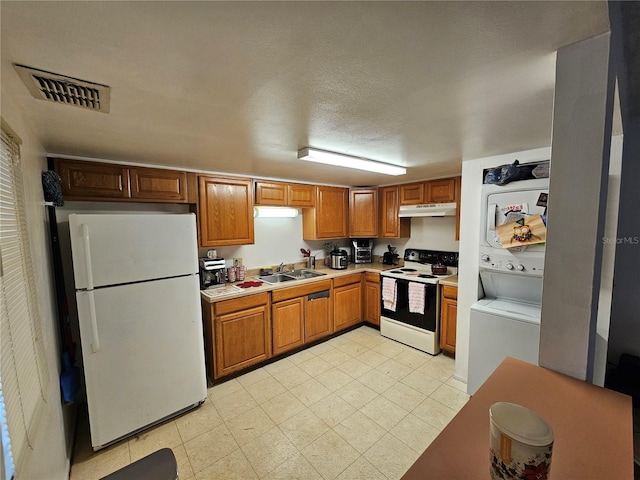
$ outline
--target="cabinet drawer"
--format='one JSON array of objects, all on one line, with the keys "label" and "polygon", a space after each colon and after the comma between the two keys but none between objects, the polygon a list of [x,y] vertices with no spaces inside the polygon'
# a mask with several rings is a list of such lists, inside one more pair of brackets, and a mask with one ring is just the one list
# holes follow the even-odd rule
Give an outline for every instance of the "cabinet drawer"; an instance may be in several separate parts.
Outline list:
[{"label": "cabinet drawer", "polygon": [[362,278],[361,272],[356,274],[352,274],[334,278],[333,283],[334,288],[361,282]]},{"label": "cabinet drawer", "polygon": [[458,291],[457,287],[455,287],[443,285],[442,288],[442,294],[445,298],[456,299],[457,299],[457,291]]},{"label": "cabinet drawer", "polygon": [[280,289],[272,291],[272,301],[275,302],[291,299],[330,289],[331,285],[331,280],[322,280],[324,281],[314,282],[307,284],[294,287]]},{"label": "cabinet drawer", "polygon": [[222,301],[214,303],[214,307],[215,315],[221,315],[242,310],[251,308],[253,307],[267,305],[269,300],[269,293],[265,292],[265,293],[258,294]]}]

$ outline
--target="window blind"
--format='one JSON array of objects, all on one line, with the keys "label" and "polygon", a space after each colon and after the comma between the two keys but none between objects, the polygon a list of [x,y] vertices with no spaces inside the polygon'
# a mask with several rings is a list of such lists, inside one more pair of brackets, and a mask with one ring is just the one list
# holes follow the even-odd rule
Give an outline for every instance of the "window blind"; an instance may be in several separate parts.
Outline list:
[{"label": "window blind", "polygon": [[38,413],[42,410],[51,383],[42,336],[40,312],[33,266],[31,258],[19,145],[2,130],[0,156],[0,307],[0,375],[6,410],[7,425],[11,444],[11,451],[17,470],[28,448],[32,448],[33,433],[37,424]]}]

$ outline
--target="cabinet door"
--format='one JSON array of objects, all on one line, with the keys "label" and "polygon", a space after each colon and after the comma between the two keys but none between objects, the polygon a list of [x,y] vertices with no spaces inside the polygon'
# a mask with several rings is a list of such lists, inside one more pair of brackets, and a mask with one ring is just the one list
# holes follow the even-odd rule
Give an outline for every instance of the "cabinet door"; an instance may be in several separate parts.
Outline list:
[{"label": "cabinet door", "polygon": [[379,189],[380,205],[380,223],[379,236],[386,238],[406,238],[410,237],[411,229],[411,218],[399,218],[399,186],[392,186],[390,187],[383,187]]},{"label": "cabinet door", "polygon": [[152,202],[183,203],[187,203],[187,173],[178,171],[160,169],[144,168],[130,168],[131,184],[131,195],[133,199]]},{"label": "cabinet door", "polygon": [[381,296],[380,287],[380,278],[379,274],[369,273],[365,273],[364,294],[364,320],[373,325],[380,325],[380,310]]},{"label": "cabinet door", "polygon": [[218,378],[268,359],[271,355],[271,334],[268,310],[266,305],[215,317],[215,376]]},{"label": "cabinet door", "polygon": [[425,183],[425,203],[448,203],[456,201],[456,178],[448,178],[446,179],[433,180]]},{"label": "cabinet door", "polygon": [[399,186],[400,200],[400,205],[415,205],[425,203],[424,198],[424,184],[422,181],[421,183],[407,184]]},{"label": "cabinet door", "polygon": [[199,231],[199,241],[201,247],[209,247],[231,245],[254,244],[253,201],[252,181],[248,179],[228,179],[217,177],[199,176],[199,185],[198,217]]},{"label": "cabinet door", "polygon": [[359,237],[370,238],[378,236],[378,202],[377,189],[350,189],[349,208],[349,237]]},{"label": "cabinet door", "polygon": [[295,207],[311,207],[315,206],[316,189],[314,185],[296,184],[288,184],[288,205]]},{"label": "cabinet door", "polygon": [[272,307],[272,324],[273,346],[273,354],[276,355],[298,347],[302,346],[304,342],[304,303],[305,297],[301,297],[290,300],[274,303]]},{"label": "cabinet door", "polygon": [[303,239],[308,240],[343,238],[348,237],[348,189],[346,188],[323,186],[318,186],[316,196],[316,208],[305,208],[303,211]]},{"label": "cabinet door", "polygon": [[311,295],[306,297],[305,310],[305,343],[314,341],[329,335],[333,332],[333,325],[331,313],[331,298],[328,296]]},{"label": "cabinet door", "polygon": [[129,168],[117,165],[59,159],[54,159],[54,169],[62,179],[62,192],[65,199],[70,200],[116,200],[129,199],[131,195]]},{"label": "cabinet door", "polygon": [[287,202],[288,185],[285,183],[275,183],[256,181],[255,184],[255,205],[286,206]]},{"label": "cabinet door", "polygon": [[349,327],[362,321],[362,291],[361,282],[334,288],[334,331],[338,331]]},{"label": "cabinet door", "polygon": [[440,344],[441,349],[451,354],[455,354],[456,343],[457,309],[457,300],[445,297],[443,293],[441,297],[441,321]]}]

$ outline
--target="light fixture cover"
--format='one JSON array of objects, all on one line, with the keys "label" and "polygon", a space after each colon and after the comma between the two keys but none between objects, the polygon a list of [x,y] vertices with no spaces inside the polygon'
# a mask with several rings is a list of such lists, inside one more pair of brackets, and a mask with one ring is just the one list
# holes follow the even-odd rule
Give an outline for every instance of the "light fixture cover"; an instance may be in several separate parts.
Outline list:
[{"label": "light fixture cover", "polygon": [[278,207],[258,206],[254,208],[254,218],[260,217],[263,218],[295,218],[298,214],[298,210],[294,208],[286,207]]},{"label": "light fixture cover", "polygon": [[398,166],[366,159],[346,155],[317,149],[309,147],[306,147],[298,151],[298,159],[325,164],[368,171],[397,176],[406,174],[406,169]]}]

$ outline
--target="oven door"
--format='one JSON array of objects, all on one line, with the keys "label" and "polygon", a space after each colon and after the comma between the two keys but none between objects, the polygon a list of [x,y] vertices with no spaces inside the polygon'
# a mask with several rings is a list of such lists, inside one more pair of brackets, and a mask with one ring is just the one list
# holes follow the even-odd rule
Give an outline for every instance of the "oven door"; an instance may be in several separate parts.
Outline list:
[{"label": "oven door", "polygon": [[381,316],[428,331],[436,332],[438,319],[437,310],[437,284],[424,283],[425,287],[424,314],[409,312],[409,285],[410,281],[403,279],[396,279],[397,296],[396,297],[396,308],[394,312],[385,308],[381,297]]}]

